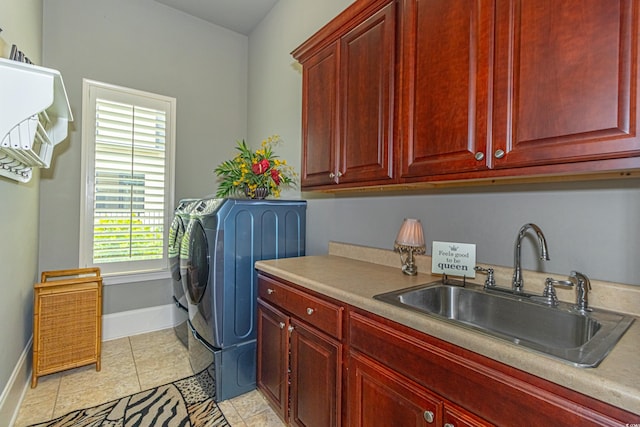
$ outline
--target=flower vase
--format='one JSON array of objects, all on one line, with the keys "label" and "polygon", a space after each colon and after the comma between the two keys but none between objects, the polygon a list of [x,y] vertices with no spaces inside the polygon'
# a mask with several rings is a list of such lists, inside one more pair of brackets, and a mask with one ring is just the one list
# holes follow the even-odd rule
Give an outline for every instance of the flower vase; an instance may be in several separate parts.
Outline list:
[{"label": "flower vase", "polygon": [[265,199],[269,194],[269,189],[265,187],[257,187],[252,194],[248,187],[245,187],[244,190],[245,195],[249,198],[254,199]]}]

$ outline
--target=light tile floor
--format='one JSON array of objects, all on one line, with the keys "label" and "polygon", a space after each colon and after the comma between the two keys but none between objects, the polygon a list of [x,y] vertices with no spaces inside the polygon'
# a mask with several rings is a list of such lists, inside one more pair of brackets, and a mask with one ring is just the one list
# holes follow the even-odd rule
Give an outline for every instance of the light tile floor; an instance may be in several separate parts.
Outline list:
[{"label": "light tile floor", "polygon": [[[77,368],[58,373],[40,377],[36,388],[28,390],[20,408],[14,427],[22,427],[54,418],[74,410],[93,406],[193,375],[189,361],[187,349],[179,342],[172,328],[160,331],[103,342],[101,372],[96,372],[94,365]],[[257,391],[253,391],[218,404],[232,427],[284,427],[283,423],[267,404],[263,396]]]}]

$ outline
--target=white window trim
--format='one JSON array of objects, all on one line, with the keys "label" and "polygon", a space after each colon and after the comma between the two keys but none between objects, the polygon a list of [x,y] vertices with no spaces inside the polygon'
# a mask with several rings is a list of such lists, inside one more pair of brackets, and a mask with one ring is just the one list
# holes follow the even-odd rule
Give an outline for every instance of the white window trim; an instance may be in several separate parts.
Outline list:
[{"label": "white window trim", "polygon": [[[93,212],[93,193],[92,180],[88,173],[93,173],[93,160],[94,152],[92,144],[94,140],[95,132],[95,115],[94,107],[90,106],[92,90],[107,89],[138,97],[147,97],[155,100],[169,103],[171,112],[167,117],[166,140],[166,154],[169,159],[166,172],[166,182],[164,232],[165,249],[171,222],[175,196],[175,156],[176,134],[176,98],[169,97],[134,89],[104,83],[83,78],[82,115],[82,128],[81,189],[79,263],[80,268],[93,266],[93,228],[92,224]],[[167,259],[165,254],[163,266],[157,269],[125,272],[101,272],[105,279],[105,285],[171,278]]]}]

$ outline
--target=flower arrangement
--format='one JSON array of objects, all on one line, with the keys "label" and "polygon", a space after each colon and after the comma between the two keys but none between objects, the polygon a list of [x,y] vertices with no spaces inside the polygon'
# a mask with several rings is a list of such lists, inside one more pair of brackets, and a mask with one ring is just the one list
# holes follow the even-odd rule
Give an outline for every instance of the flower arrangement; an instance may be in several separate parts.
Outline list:
[{"label": "flower arrangement", "polygon": [[249,148],[244,140],[238,141],[236,149],[240,152],[233,159],[225,161],[213,170],[221,181],[215,197],[227,197],[239,194],[243,194],[251,198],[263,198],[270,195],[276,198],[280,196],[281,187],[286,186],[295,187],[297,175],[292,167],[287,164],[286,160],[281,160],[274,154],[273,147],[282,142],[278,135],[273,135],[262,141],[261,148],[254,152]]}]

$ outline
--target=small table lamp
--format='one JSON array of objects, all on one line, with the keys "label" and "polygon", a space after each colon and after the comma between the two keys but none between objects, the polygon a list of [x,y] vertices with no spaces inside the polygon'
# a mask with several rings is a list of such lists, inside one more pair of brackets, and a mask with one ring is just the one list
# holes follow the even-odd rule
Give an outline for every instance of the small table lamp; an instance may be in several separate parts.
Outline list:
[{"label": "small table lamp", "polygon": [[417,267],[414,261],[414,254],[424,254],[426,249],[425,244],[423,230],[420,220],[408,218],[404,220],[396,238],[394,245],[394,249],[399,252],[402,264],[402,270],[405,275],[417,275]]}]

